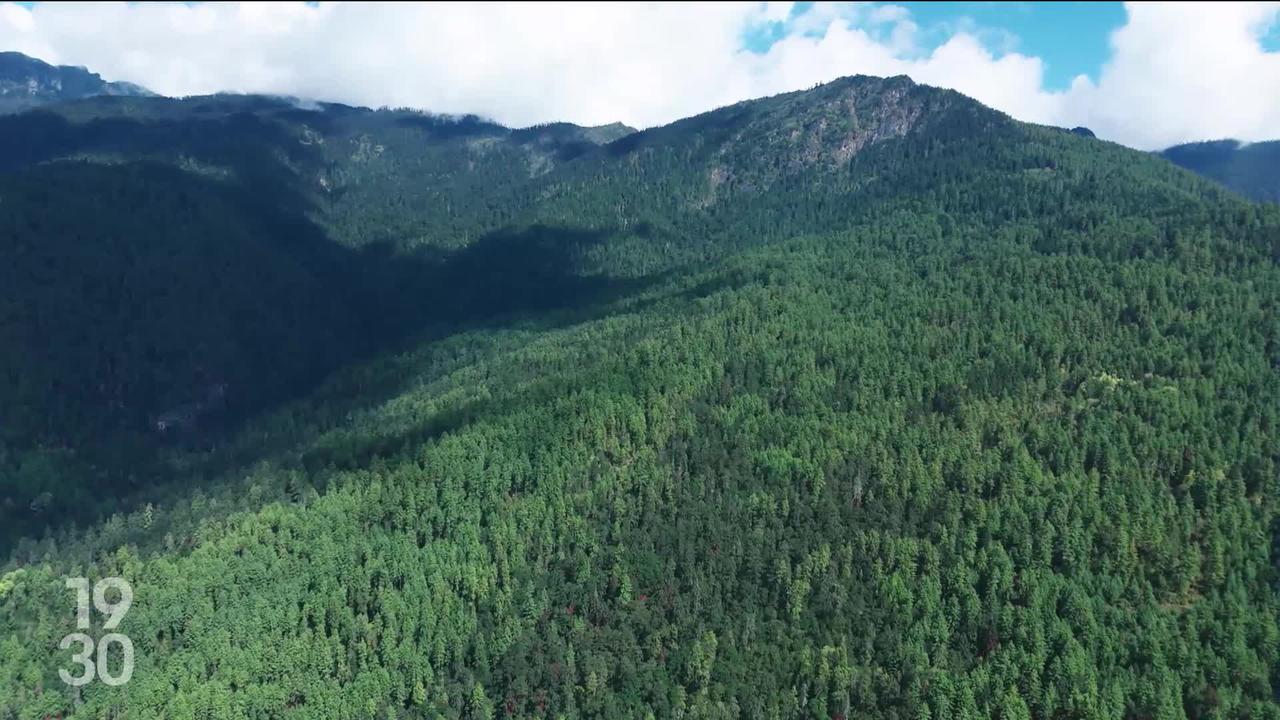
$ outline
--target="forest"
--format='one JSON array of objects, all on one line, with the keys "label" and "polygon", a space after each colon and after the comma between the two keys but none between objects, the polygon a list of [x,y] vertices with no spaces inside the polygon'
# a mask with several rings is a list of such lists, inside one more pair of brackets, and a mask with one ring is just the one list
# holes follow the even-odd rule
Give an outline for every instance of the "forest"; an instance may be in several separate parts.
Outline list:
[{"label": "forest", "polygon": [[[481,120],[243,96],[89,98],[0,119],[0,707],[0,720],[59,718],[201,719],[620,718],[951,718],[1280,719],[1280,206],[1251,201],[1158,157],[1056,128],[1021,124],[962,95],[896,78],[858,77],[724,108],[648,131],[556,125],[514,130]],[[137,666],[127,684],[68,686],[58,672],[75,664],[60,640],[77,627],[67,577],[126,578],[135,596],[117,631],[131,638]]]},{"label": "forest", "polygon": [[1261,201],[1280,202],[1280,141],[1245,143],[1234,140],[1220,140],[1179,145],[1164,150],[1161,154],[1175,164],[1217,181],[1246,196]]}]

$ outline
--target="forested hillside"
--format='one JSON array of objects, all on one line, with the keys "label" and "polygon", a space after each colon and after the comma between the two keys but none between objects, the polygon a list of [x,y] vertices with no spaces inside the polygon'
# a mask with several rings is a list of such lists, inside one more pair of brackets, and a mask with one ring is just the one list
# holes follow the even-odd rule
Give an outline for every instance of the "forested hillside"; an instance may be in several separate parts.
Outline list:
[{"label": "forested hillside", "polygon": [[[331,106],[322,112],[298,110],[289,100],[224,96],[189,100],[102,97],[0,120],[0,279],[7,291],[0,320],[0,414],[0,439],[12,452],[0,454],[0,501],[14,521],[2,524],[0,546],[52,523],[92,518],[110,511],[119,497],[171,477],[156,455],[167,447],[216,444],[227,427],[311,389],[325,374],[413,333],[438,335],[500,313],[566,303],[601,285],[589,279],[566,278],[558,243],[523,242],[536,230],[503,231],[505,221],[527,201],[515,195],[520,185],[557,161],[630,129],[554,126],[514,132],[474,118],[455,119]],[[157,424],[195,406],[201,410],[160,432]],[[205,399],[216,390],[222,394],[215,407]]]},{"label": "forested hillside", "polygon": [[[1250,203],[1157,157],[1052,128],[1022,125],[963,96],[897,79],[859,77],[718,110],[656,129],[549,127],[512,130],[479,120],[254,98],[97,98],[0,120],[0,363],[0,489],[10,554],[0,574],[0,719],[83,718],[1280,718],[1280,206]],[[127,685],[68,687],[58,677],[73,652],[57,648],[76,620],[64,576],[127,578],[135,598],[118,631],[133,640],[137,666]],[[193,415],[177,432],[155,426],[175,406]]]}]

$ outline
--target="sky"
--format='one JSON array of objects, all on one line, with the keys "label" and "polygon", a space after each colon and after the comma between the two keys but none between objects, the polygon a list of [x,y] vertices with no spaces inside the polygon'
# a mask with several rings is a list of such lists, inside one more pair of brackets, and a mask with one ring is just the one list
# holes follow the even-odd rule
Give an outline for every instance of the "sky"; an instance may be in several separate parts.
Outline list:
[{"label": "sky", "polygon": [[654,126],[745,99],[802,89],[846,75],[908,75],[918,82],[958,90],[1021,120],[1069,127],[1084,125],[1101,137],[1145,150],[1183,142],[1227,138],[1254,141],[1280,138],[1280,2],[1238,3],[789,3],[395,3],[0,3],[0,50],[16,50],[55,64],[83,65],[111,80],[127,80],[174,97],[223,91],[272,93],[370,106],[410,107],[450,114],[475,113],[515,127],[560,120],[592,125],[621,121],[636,127]]}]

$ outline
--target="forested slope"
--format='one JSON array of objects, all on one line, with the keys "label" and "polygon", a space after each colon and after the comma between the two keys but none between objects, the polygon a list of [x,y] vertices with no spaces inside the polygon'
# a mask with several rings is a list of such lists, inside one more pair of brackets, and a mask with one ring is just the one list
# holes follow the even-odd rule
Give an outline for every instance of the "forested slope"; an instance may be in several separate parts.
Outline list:
[{"label": "forested slope", "polygon": [[[325,111],[301,111],[289,100],[221,95],[192,99],[101,97],[0,120],[0,343],[9,350],[0,357],[0,512],[0,548],[21,531],[38,535],[45,525],[94,518],[126,495],[170,477],[159,456],[169,447],[214,444],[239,421],[308,391],[329,372],[410,335],[438,335],[512,310],[558,305],[598,290],[601,283],[564,277],[560,246],[524,241],[537,232],[523,228],[500,232],[521,201],[512,197],[521,183],[549,168],[557,158],[627,130],[553,126],[516,132],[474,119],[329,106]],[[175,429],[157,432],[157,423],[204,402],[216,389],[224,397]]]},{"label": "forested slope", "polygon": [[1222,140],[1178,145],[1162,151],[1161,155],[1172,162],[1221,183],[1245,196],[1261,201],[1280,202],[1280,141],[1245,143],[1234,140]]},{"label": "forested slope", "polygon": [[[139,437],[136,452],[160,469],[85,526],[24,533],[0,579],[0,717],[261,718],[597,717],[786,718],[1280,717],[1280,522],[1277,518],[1280,394],[1280,210],[1246,202],[1157,158],[1061,131],[1018,124],[961,96],[894,79],[852,78],[616,138],[552,126],[530,135],[484,123],[332,107],[310,112],[275,101],[114,99],[59,109],[67,124],[20,115],[50,145],[8,171],[6,248],[19,247],[40,206],[15,194],[131,173],[180,174],[235,190],[296,192],[298,215],[259,227],[257,211],[189,211],[218,237],[237,232],[291,283],[266,282],[279,299],[248,318],[279,344],[251,343],[267,373],[286,357],[317,362],[315,381],[247,409],[195,445]],[[63,575],[127,577],[137,597],[120,630],[134,641],[138,665],[128,685],[70,690],[57,678],[70,653],[54,650],[75,624]],[[242,127],[280,150],[259,177],[209,142]],[[7,438],[10,467],[90,452],[66,438],[54,449],[36,428]],[[207,296],[210,322],[235,308],[245,270],[232,263]],[[291,337],[269,330],[297,301],[327,299]],[[184,232],[170,237],[203,258],[227,251]],[[130,425],[88,403],[82,412],[126,433]],[[143,114],[156,133],[111,124]],[[80,488],[100,481],[49,472]],[[209,344],[236,336],[210,328]]]}]

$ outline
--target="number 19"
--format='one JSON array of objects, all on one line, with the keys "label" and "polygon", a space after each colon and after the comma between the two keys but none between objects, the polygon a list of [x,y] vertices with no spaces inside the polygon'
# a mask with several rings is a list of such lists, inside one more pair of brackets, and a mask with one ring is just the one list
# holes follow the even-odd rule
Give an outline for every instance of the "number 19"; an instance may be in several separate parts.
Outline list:
[{"label": "number 19", "polygon": [[[102,628],[109,630],[116,628],[131,607],[133,596],[131,585],[123,578],[115,577],[108,577],[101,580],[93,586],[92,595],[93,606],[102,614],[108,617]],[[77,594],[77,627],[82,630],[89,629],[91,624],[89,603],[90,599],[89,581],[83,577],[70,577],[64,582],[67,588],[75,590]],[[114,587],[120,598],[115,603],[107,600],[106,591]]]}]

